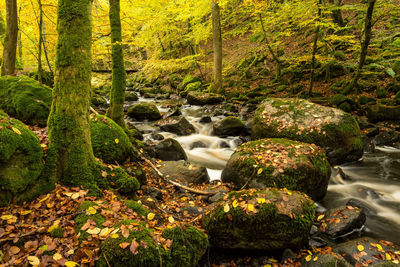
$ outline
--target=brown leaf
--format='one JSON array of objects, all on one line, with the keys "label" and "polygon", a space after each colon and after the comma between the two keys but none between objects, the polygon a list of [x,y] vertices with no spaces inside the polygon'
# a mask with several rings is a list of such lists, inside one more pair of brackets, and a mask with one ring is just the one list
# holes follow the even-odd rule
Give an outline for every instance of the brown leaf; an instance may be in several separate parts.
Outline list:
[{"label": "brown leaf", "polygon": [[20,248],[16,247],[17,246],[13,246],[9,248],[9,252],[13,255],[18,254],[20,252]]},{"label": "brown leaf", "polygon": [[148,243],[142,240],[141,239],[140,244],[141,246],[147,249],[148,247]]},{"label": "brown leaf", "polygon": [[124,249],[130,245],[130,243],[126,242],[124,242],[119,245],[122,249]]},{"label": "brown leaf", "polygon": [[172,244],[173,241],[171,239],[167,239],[169,240],[166,240],[166,244],[165,244],[167,248],[170,248]]},{"label": "brown leaf", "polygon": [[135,239],[133,239],[131,244],[130,246],[130,250],[134,255],[138,254],[138,250],[137,252],[139,245]]},{"label": "brown leaf", "polygon": [[121,229],[122,236],[126,238],[130,237],[129,236],[129,229],[125,227]]}]

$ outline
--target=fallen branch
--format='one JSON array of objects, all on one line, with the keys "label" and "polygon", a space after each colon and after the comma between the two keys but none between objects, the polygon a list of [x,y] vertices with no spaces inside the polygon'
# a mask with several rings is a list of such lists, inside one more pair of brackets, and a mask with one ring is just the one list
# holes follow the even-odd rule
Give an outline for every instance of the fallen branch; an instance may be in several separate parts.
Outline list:
[{"label": "fallen branch", "polygon": [[204,195],[213,195],[216,193],[214,192],[210,192],[194,189],[181,184],[177,182],[171,180],[166,177],[165,176],[165,175],[161,173],[157,167],[149,160],[146,158],[142,156],[141,157],[142,161],[143,160],[151,166],[162,179],[171,184],[175,186],[183,189],[193,193]]},{"label": "fallen branch", "polygon": [[99,113],[92,107],[90,107],[90,111],[94,113],[95,115],[99,115]]}]

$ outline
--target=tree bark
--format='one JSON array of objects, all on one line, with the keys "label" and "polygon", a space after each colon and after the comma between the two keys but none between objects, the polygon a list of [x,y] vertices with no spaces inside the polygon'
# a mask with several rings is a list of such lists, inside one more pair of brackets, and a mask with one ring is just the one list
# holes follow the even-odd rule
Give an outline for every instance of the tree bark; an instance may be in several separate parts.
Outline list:
[{"label": "tree bark", "polygon": [[43,26],[43,10],[41,0],[38,0],[39,10],[39,16],[38,23],[39,33],[38,52],[38,80],[41,84],[42,82],[42,72],[43,74],[42,65],[42,50],[43,36],[42,32]]},{"label": "tree bark", "polygon": [[365,32],[363,43],[361,47],[361,52],[358,67],[351,83],[344,92],[344,93],[348,93],[354,89],[357,88],[359,77],[360,79],[362,69],[365,63],[371,38],[372,28],[372,19],[374,8],[376,1],[377,0],[369,0],[368,3],[368,7],[365,22],[364,34]]},{"label": "tree bark", "polygon": [[259,16],[260,22],[262,29],[264,37],[264,40],[267,45],[267,47],[273,59],[276,63],[276,69],[277,67],[276,74],[276,79],[278,79],[280,77],[281,73],[281,61],[278,56],[278,54],[274,52],[269,42],[267,37],[267,33],[265,29],[263,21],[262,15],[260,12]]},{"label": "tree bark", "polygon": [[91,89],[91,35],[92,31],[91,24],[91,0],[58,0],[58,20],[57,24],[58,38],[56,53],[56,74],[52,105],[48,123],[50,144],[46,161],[45,174],[52,180],[61,180],[64,184],[72,186],[83,186],[88,189],[94,194],[99,194],[99,188],[97,182],[101,177],[99,166],[95,159],[92,148],[89,121]]},{"label": "tree bark", "polygon": [[6,27],[4,19],[2,14],[0,10],[0,44],[3,45],[4,43],[4,39],[6,32]]},{"label": "tree bark", "polygon": [[125,99],[126,78],[126,74],[124,65],[124,61],[122,43],[121,25],[120,14],[120,0],[109,0],[109,15],[111,30],[112,59],[112,82],[110,98],[110,107],[108,111],[108,116],[113,120],[119,125],[124,128],[125,127],[124,116],[124,110],[123,106]]},{"label": "tree bark", "polygon": [[220,13],[220,9],[218,4],[216,0],[212,0],[211,4],[212,10],[212,16],[213,38],[213,53],[214,57],[213,72],[213,91],[218,93],[222,93],[222,39],[221,28]]},{"label": "tree bark", "polygon": [[7,24],[6,31],[6,35],[4,43],[3,58],[3,62],[1,72],[1,76],[7,75],[11,75],[15,73],[16,54],[18,34],[18,25],[17,4],[17,0],[6,0],[6,18]]},{"label": "tree bark", "polygon": [[[316,56],[318,49],[318,43],[320,28],[319,23],[316,27],[314,35],[313,49],[312,54],[311,70],[309,87],[308,96],[311,97],[314,83],[315,68],[316,62]],[[317,22],[318,24],[322,14],[321,6],[322,4],[322,0],[319,0],[318,5],[318,15]]]},{"label": "tree bark", "polygon": [[[333,22],[339,25],[341,27],[343,27],[347,24],[344,21],[341,10],[339,9],[333,9],[331,13],[331,15]],[[342,6],[342,0],[338,0],[338,3],[335,3],[335,0],[329,0],[329,3],[335,5],[339,7]]]}]

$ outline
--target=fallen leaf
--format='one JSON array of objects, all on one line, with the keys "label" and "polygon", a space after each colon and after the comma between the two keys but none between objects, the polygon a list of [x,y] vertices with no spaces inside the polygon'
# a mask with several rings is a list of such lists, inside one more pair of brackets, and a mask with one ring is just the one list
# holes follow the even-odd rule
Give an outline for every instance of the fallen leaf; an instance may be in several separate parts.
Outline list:
[{"label": "fallen leaf", "polygon": [[127,248],[130,244],[131,243],[125,242],[122,243],[118,245],[123,249]]},{"label": "fallen leaf", "polygon": [[115,143],[118,144],[119,143],[119,139],[115,139]]},{"label": "fallen leaf", "polygon": [[121,229],[122,236],[125,238],[128,238],[130,233],[129,234],[129,229],[125,227]]},{"label": "fallen leaf", "polygon": [[93,215],[97,213],[97,210],[95,209],[96,208],[90,207],[85,211],[88,213],[92,215]]},{"label": "fallen leaf", "polygon": [[261,204],[265,203],[266,202],[265,198],[258,198],[258,203]]},{"label": "fallen leaf", "polygon": [[247,207],[248,210],[251,211],[255,211],[255,208],[253,204],[248,204]]},{"label": "fallen leaf", "polygon": [[311,255],[307,255],[305,259],[307,262],[311,261],[312,257]]},{"label": "fallen leaf", "polygon": [[40,263],[40,261],[38,257],[34,256],[28,256],[27,258],[30,264],[34,266],[38,266]]},{"label": "fallen leaf", "polygon": [[73,261],[68,261],[64,263],[65,266],[70,267],[74,267],[78,265],[79,265],[79,264]]},{"label": "fallen leaf", "polygon": [[10,253],[14,255],[19,253],[20,252],[20,248],[16,247],[17,246],[13,246],[9,248]]},{"label": "fallen leaf", "polygon": [[16,129],[18,128],[12,127],[12,130],[19,135],[23,134],[20,132],[20,130]]},{"label": "fallen leaf", "polygon": [[155,215],[154,213],[150,213],[147,215],[147,219],[151,221],[152,220],[154,219]]},{"label": "fallen leaf", "polygon": [[169,215],[168,220],[172,225],[175,221],[174,218],[171,216],[170,217]]},{"label": "fallen leaf", "polygon": [[224,207],[224,211],[225,213],[229,212],[230,209],[229,204],[226,204]]},{"label": "fallen leaf", "polygon": [[360,244],[360,245],[357,246],[357,248],[360,252],[364,250],[364,246]]},{"label": "fallen leaf", "polygon": [[233,208],[236,208],[239,204],[239,202],[235,199],[232,204]]},{"label": "fallen leaf", "polygon": [[259,170],[258,168],[257,174],[260,175],[263,171],[263,169],[261,167]]},{"label": "fallen leaf", "polygon": [[138,250],[139,245],[135,239],[133,239],[131,244],[130,246],[130,250],[134,255],[138,254],[137,248]]},{"label": "fallen leaf", "polygon": [[61,254],[57,253],[56,252],[53,256],[53,258],[56,262],[57,261],[63,258],[63,256]]},{"label": "fallen leaf", "polygon": [[385,253],[385,257],[387,261],[391,261],[392,259],[391,255],[387,253]]},{"label": "fallen leaf", "polygon": [[100,233],[101,229],[96,227],[97,228],[90,229],[89,228],[86,232],[92,235],[96,235]]}]

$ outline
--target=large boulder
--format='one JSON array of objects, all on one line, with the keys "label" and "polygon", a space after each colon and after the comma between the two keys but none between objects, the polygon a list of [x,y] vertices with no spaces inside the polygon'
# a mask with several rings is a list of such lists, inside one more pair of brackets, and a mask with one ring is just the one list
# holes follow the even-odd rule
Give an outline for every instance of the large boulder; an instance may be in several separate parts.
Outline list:
[{"label": "large boulder", "polygon": [[381,104],[375,104],[377,105],[372,105],[367,108],[367,115],[368,119],[372,122],[389,121],[391,121],[400,120],[400,105],[394,106],[389,106]]},{"label": "large boulder", "polygon": [[45,126],[47,123],[47,119],[50,112],[50,107],[52,100],[52,91],[49,87],[42,85],[36,80],[23,76],[18,77],[12,76],[5,76],[0,78],[0,109],[3,109],[7,114],[25,122],[25,123],[33,125]]},{"label": "large boulder", "polygon": [[203,217],[203,225],[209,235],[211,244],[219,248],[227,249],[260,250],[269,251],[282,250],[287,248],[298,249],[307,243],[307,241],[311,226],[315,216],[315,206],[312,200],[306,195],[286,190],[280,190],[273,188],[268,188],[260,191],[250,190],[232,192],[211,206],[210,210],[206,211]]},{"label": "large boulder", "polygon": [[92,115],[90,119],[91,135],[92,145],[95,157],[102,159],[105,163],[123,163],[132,156],[133,157],[137,156],[137,152],[134,148],[128,136],[122,128],[118,125],[111,119],[105,116],[101,115]]},{"label": "large boulder", "polygon": [[[120,223],[124,225],[129,229],[129,236],[127,237],[120,235],[117,238],[109,237],[102,242],[100,246],[101,254],[96,266],[103,267],[113,266],[115,267],[138,266],[154,267],[163,266],[169,267],[176,266],[190,266],[195,267],[208,248],[208,241],[207,236],[198,229],[189,225],[167,229],[163,231],[156,242],[157,233],[152,229],[147,227],[142,223],[130,220],[125,220]],[[124,243],[135,244],[136,251],[134,254],[129,247],[123,248],[119,245]]]},{"label": "large boulder", "polygon": [[338,109],[318,105],[302,99],[293,99],[271,98],[261,103],[254,116],[252,128],[252,139],[269,138],[286,138],[316,145],[323,147],[326,151],[329,160],[331,164],[338,164],[359,159],[362,155],[363,151],[363,145],[358,124],[352,115]]},{"label": "large boulder", "polygon": [[229,116],[217,122],[213,125],[213,131],[215,135],[224,137],[225,136],[233,136],[242,135],[245,133],[246,127],[244,123],[238,118],[233,116]]},{"label": "large boulder", "polygon": [[130,117],[139,121],[147,120],[152,121],[160,119],[162,117],[156,105],[152,103],[143,102],[145,103],[140,103],[135,105],[130,108],[129,109],[127,115]]},{"label": "large boulder", "polygon": [[170,161],[187,160],[187,156],[186,153],[182,147],[179,143],[179,142],[174,139],[170,138],[166,138],[168,139],[163,140],[154,146],[155,153],[157,158],[158,158],[165,161]]},{"label": "large boulder", "polygon": [[325,196],[331,172],[330,166],[323,149],[311,144],[303,143],[286,139],[276,139],[270,138],[245,143],[240,146],[231,157],[222,173],[221,179],[225,182],[233,182],[237,189],[246,186],[253,188],[261,188],[270,187],[287,188],[291,190],[297,190],[306,193],[315,200],[320,200]]},{"label": "large boulder", "polygon": [[181,136],[188,135],[195,133],[195,129],[193,125],[189,123],[189,122],[185,117],[181,116],[172,116],[166,118],[159,121],[158,121],[156,125],[160,127],[161,130],[168,132],[174,133]]},{"label": "large boulder", "polygon": [[185,161],[164,161],[160,167],[160,171],[171,179],[175,181],[184,183],[189,184],[193,183],[194,184],[199,184],[209,182],[209,176],[206,168],[194,163],[190,163]]},{"label": "large boulder", "polygon": [[201,92],[193,91],[194,92],[189,92],[186,98],[189,104],[193,105],[197,105],[216,104],[220,103],[224,100],[223,96],[218,94]]},{"label": "large boulder", "polygon": [[11,203],[14,199],[19,202],[31,199],[46,191],[46,185],[50,190],[53,185],[48,182],[42,182],[40,176],[43,166],[43,152],[38,137],[26,126],[21,122],[15,119],[10,118],[7,114],[0,112],[0,206],[5,206]]}]

